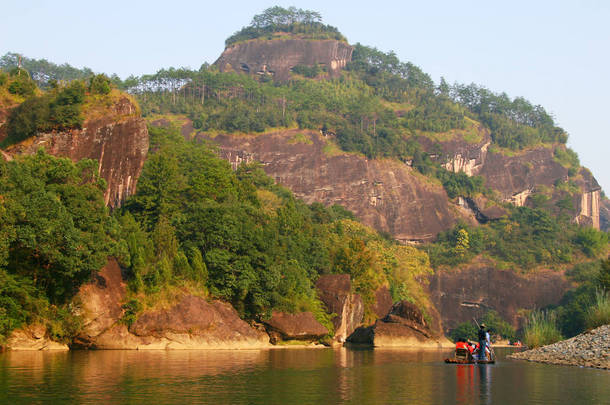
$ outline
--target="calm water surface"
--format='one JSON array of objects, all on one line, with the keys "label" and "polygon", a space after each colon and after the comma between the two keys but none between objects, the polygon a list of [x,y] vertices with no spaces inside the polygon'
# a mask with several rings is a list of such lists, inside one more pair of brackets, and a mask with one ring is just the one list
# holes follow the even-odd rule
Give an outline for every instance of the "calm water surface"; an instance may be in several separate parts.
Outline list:
[{"label": "calm water surface", "polygon": [[229,351],[78,351],[61,353],[17,352],[0,354],[0,403],[59,403],[238,404],[525,404],[610,404],[610,371],[510,361],[504,358],[507,351],[498,350],[499,362],[494,365],[445,365],[441,360],[449,355],[449,351],[359,350],[343,349],[304,349]]}]

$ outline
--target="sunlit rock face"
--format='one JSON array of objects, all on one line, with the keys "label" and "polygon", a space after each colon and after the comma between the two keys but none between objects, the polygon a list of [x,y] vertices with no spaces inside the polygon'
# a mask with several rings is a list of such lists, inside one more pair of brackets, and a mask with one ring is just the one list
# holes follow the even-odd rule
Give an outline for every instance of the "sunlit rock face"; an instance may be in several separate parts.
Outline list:
[{"label": "sunlit rock face", "polygon": [[327,309],[328,313],[337,315],[332,318],[334,329],[334,340],[342,344],[350,334],[362,323],[364,315],[364,306],[363,301],[359,294],[352,293],[352,285],[350,275],[346,274],[333,274],[329,275],[322,275],[316,282],[316,288],[318,292],[318,296]]},{"label": "sunlit rock face", "polygon": [[[390,159],[370,160],[361,155],[333,150],[328,138],[314,131],[300,130],[289,130],[274,133],[251,136],[218,135],[213,140],[220,148],[220,155],[231,162],[234,168],[243,162],[260,161],[266,173],[282,185],[287,187],[307,203],[321,202],[326,205],[339,204],[352,211],[365,224],[393,235],[396,239],[405,243],[415,243],[433,239],[439,232],[450,228],[460,219],[471,221],[470,217],[460,211],[450,201],[441,185],[420,174],[406,164]],[[297,136],[304,135],[305,141],[294,141]]]},{"label": "sunlit rock face", "polygon": [[318,65],[326,69],[331,76],[335,76],[351,59],[353,48],[347,43],[336,40],[307,40],[303,39],[263,40],[258,39],[239,43],[228,47],[214,64],[218,67],[221,72],[233,71],[257,75],[268,75],[277,80],[287,80],[290,76],[291,69],[298,65],[314,66]]},{"label": "sunlit rock face", "polygon": [[12,155],[23,153],[34,153],[41,147],[54,156],[68,157],[75,162],[85,158],[99,160],[98,170],[101,177],[105,179],[107,186],[104,196],[106,205],[113,208],[120,206],[127,197],[135,193],[137,182],[147,156],[149,141],[148,133],[145,121],[141,118],[136,106],[126,97],[122,97],[104,113],[93,118],[85,119],[82,128],[59,132],[42,133],[19,144],[10,147],[7,152]]}]

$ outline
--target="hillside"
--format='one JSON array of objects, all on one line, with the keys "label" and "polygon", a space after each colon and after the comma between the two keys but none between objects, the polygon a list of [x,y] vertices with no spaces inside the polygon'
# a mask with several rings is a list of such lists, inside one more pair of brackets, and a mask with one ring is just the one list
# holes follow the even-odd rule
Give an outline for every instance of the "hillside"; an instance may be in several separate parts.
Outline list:
[{"label": "hillside", "polygon": [[[191,331],[222,324],[242,330],[246,345],[292,338],[345,340],[347,332],[360,325],[387,328],[384,317],[407,311],[414,316],[400,324],[413,324],[424,341],[436,345],[440,334],[471,318],[498,315],[518,329],[529,310],[556,305],[562,329],[569,335],[583,329],[584,312],[600,284],[601,259],[608,255],[608,234],[598,230],[607,220],[607,201],[595,179],[566,145],[567,134],[542,107],[474,85],[436,83],[417,66],[371,47],[349,44],[334,28],[323,25],[318,14],[306,10],[270,8],[227,41],[227,47],[214,65],[195,70],[170,68],[124,81],[95,74],[82,81],[72,67],[24,59],[36,71],[14,70],[0,75],[1,122],[0,214],[7,225],[0,235],[0,297],[8,310],[0,311],[0,335],[7,338],[16,328],[43,322],[49,336],[81,347],[132,348],[179,344],[182,349],[210,343],[201,331],[190,341]],[[74,311],[78,289],[103,294],[105,280],[114,280],[115,296],[111,318],[92,328],[90,311],[104,313],[104,306]],[[341,297],[340,320],[332,317],[333,293]],[[171,337],[174,326],[183,335],[177,344]],[[59,75],[74,75],[72,82],[57,82]],[[293,331],[300,324],[311,326],[310,331]],[[7,72],[12,59],[1,59]],[[59,236],[70,233],[69,244]]]}]

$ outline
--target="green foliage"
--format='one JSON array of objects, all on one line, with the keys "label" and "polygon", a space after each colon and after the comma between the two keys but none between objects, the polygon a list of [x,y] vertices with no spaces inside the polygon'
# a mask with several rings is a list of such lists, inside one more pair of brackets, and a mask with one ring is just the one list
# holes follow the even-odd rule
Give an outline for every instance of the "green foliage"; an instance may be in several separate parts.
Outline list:
[{"label": "green foliage", "polygon": [[24,97],[28,97],[33,95],[37,87],[34,81],[31,79],[29,74],[26,70],[18,68],[13,68],[10,72],[11,79],[8,88],[9,93],[17,95]]},{"label": "green foliage", "polygon": [[111,236],[111,221],[103,201],[104,181],[97,176],[97,162],[85,160],[75,164],[67,159],[53,157],[41,151],[31,156],[20,156],[10,162],[0,161],[0,277],[0,339],[7,336],[11,330],[32,322],[45,322],[52,337],[62,341],[68,341],[80,327],[80,318],[73,315],[66,305],[81,285],[104,264],[114,245]]},{"label": "green foliage", "polygon": [[40,132],[73,128],[79,128],[82,124],[83,120],[81,109],[85,96],[85,84],[80,81],[73,81],[64,87],[55,89],[49,93],[39,96],[31,97],[10,112],[7,122],[7,137],[0,146],[5,146],[22,141]]},{"label": "green foliage", "polygon": [[[480,321],[481,323],[485,323],[489,331],[491,336],[498,336],[503,339],[514,340],[516,336],[516,330],[507,322],[494,310],[488,310]],[[449,331],[448,337],[455,342],[460,338],[464,338],[473,341],[478,341],[478,328],[474,322],[465,322],[459,324],[457,327]]]},{"label": "green foliage", "polygon": [[289,33],[308,39],[334,39],[345,41],[345,39],[335,27],[323,24],[321,15],[317,12],[309,10],[298,9],[294,7],[285,8],[276,6],[265,9],[261,14],[254,16],[250,25],[233,34],[224,42],[227,47],[238,42],[263,37],[271,39],[273,34],[282,32]]},{"label": "green foliage", "polygon": [[601,261],[601,266],[597,280],[600,287],[606,291],[610,291],[610,256],[606,259]]},{"label": "green foliage", "polygon": [[88,90],[91,94],[96,94],[105,95],[110,93],[111,89],[111,81],[105,74],[99,74],[94,76],[90,78]]},{"label": "green foliage", "polygon": [[75,291],[79,284],[86,280],[93,271],[97,271],[105,262],[110,248],[108,213],[102,198],[105,184],[97,175],[97,162],[84,160],[76,164],[67,159],[57,159],[41,151],[33,156],[23,156],[15,161],[6,163],[0,177],[0,193],[6,201],[6,220],[3,227],[12,228],[7,240],[8,252],[5,266],[10,273],[33,280],[35,287],[45,292],[52,302],[65,302]]},{"label": "green foliage", "polygon": [[[433,266],[446,265],[455,265],[468,262],[476,255],[484,253],[501,262],[512,264],[522,269],[529,269],[542,264],[550,266],[571,262],[575,249],[581,250],[585,253],[596,255],[604,251],[603,239],[605,234],[579,227],[565,218],[555,218],[545,210],[522,207],[507,207],[510,213],[508,217],[475,227],[464,224],[459,224],[451,230],[439,233],[437,241],[424,247],[429,251]],[[459,238],[462,228],[467,232],[469,248],[459,244]],[[578,235],[590,235],[594,238],[586,238]],[[575,240],[581,241],[575,244]],[[460,254],[456,254],[458,249]]]},{"label": "green foliage", "polygon": [[450,198],[455,198],[459,196],[466,197],[473,197],[485,191],[484,184],[484,178],[480,176],[469,176],[462,172],[456,173],[447,170],[437,169],[436,172],[436,176],[442,183],[445,190]]},{"label": "green foliage", "polygon": [[466,339],[470,341],[477,341],[478,337],[478,329],[476,325],[472,322],[466,322],[458,324],[456,328],[449,330],[448,336],[453,342],[457,342],[458,339]]},{"label": "green foliage", "polygon": [[549,311],[533,311],[528,318],[524,331],[524,343],[530,348],[534,348],[551,344],[564,339],[557,326],[557,318],[556,313]]},{"label": "green foliage", "polygon": [[296,74],[301,75],[308,78],[314,78],[318,76],[322,71],[322,69],[317,65],[313,66],[301,65],[297,65],[292,68],[292,72]]},{"label": "green foliage", "polygon": [[504,339],[514,340],[516,336],[516,332],[514,328],[500,316],[497,312],[493,310],[489,310],[482,319],[482,322],[485,323],[490,332],[491,335],[495,336],[499,336]]},{"label": "green foliage", "polygon": [[472,84],[468,85],[455,84],[450,90],[451,98],[455,101],[469,109],[473,116],[491,129],[492,140],[499,146],[515,150],[521,149],[541,143],[567,143],[567,133],[561,128],[556,126],[552,117],[540,105],[534,106],[524,98],[518,97],[511,100],[505,93],[496,94],[483,87]]},{"label": "green foliage", "polygon": [[138,314],[143,308],[142,304],[136,299],[132,298],[122,305],[124,312],[123,316],[120,321],[129,326],[134,323],[137,319]]},{"label": "green foliage", "polygon": [[557,147],[554,152],[554,156],[556,161],[558,161],[561,165],[570,169],[573,168],[578,169],[580,166],[580,162],[577,154],[572,149],[565,147],[566,148],[561,147]]},{"label": "green foliage", "polygon": [[39,297],[39,293],[34,286],[32,280],[26,277],[22,277],[8,273],[5,269],[0,266],[0,342],[13,330],[35,319],[36,314],[41,314],[47,303]]},{"label": "green foliage", "polygon": [[88,68],[78,69],[66,63],[60,65],[50,62],[45,59],[38,60],[20,56],[18,54],[9,52],[0,58],[0,70],[11,71],[19,66],[19,60],[21,57],[21,65],[23,69],[30,73],[32,79],[38,86],[45,89],[49,88],[52,82],[69,82],[75,80],[84,80],[92,76],[93,72]]},{"label": "green foliage", "polygon": [[586,326],[591,329],[604,325],[610,324],[610,292],[603,290],[597,290],[595,295],[595,299],[594,303],[588,310],[586,316]]},{"label": "green foliage", "polygon": [[574,238],[574,242],[580,247],[582,251],[590,257],[594,257],[607,250],[608,246],[608,234],[590,227],[580,227]]},{"label": "green foliage", "polygon": [[[150,127],[151,151],[138,184],[138,192],[125,203],[123,213],[118,216],[128,254],[124,262],[130,263],[131,287],[133,292],[155,293],[185,280],[197,283],[212,295],[230,301],[243,316],[250,318],[266,318],[274,310],[291,312],[312,311],[318,320],[332,329],[330,319],[316,295],[314,282],[320,274],[344,273],[351,274],[355,290],[364,297],[369,316],[375,301],[374,291],[382,285],[388,285],[401,297],[423,306],[427,298],[416,278],[430,272],[427,254],[410,247],[401,247],[352,220],[353,214],[338,206],[326,207],[320,204],[306,205],[266,176],[259,164],[242,165],[234,172],[226,161],[220,159],[204,144],[185,141],[176,128],[162,129]],[[150,248],[154,254],[145,255]]]}]

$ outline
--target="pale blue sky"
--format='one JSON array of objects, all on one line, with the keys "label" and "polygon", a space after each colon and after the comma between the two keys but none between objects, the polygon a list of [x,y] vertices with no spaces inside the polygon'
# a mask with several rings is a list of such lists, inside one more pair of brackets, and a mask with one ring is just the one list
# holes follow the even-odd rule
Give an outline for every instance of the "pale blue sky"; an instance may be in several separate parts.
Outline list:
[{"label": "pale blue sky", "polygon": [[32,0],[27,2],[2,2],[3,18],[0,27],[0,55],[12,50],[33,58],[44,58],[57,63],[67,62],[78,67],[86,66],[98,72],[115,73],[121,75],[151,73],[163,67],[182,66],[197,68],[204,62],[213,62],[223,50],[225,38],[250,22],[253,15],[272,5],[293,6],[321,11],[325,22],[338,27],[351,43],[360,42],[386,51],[394,50],[401,60],[413,62],[438,81],[442,75],[450,82],[477,83],[496,91],[505,91],[512,97],[522,95],[534,103],[543,105],[570,134],[569,145],[579,153],[582,164],[590,168],[604,189],[610,191],[610,114],[608,110],[610,87],[610,1],[537,1],[533,0],[489,1],[266,1],[121,1],[109,0],[101,2]]}]

